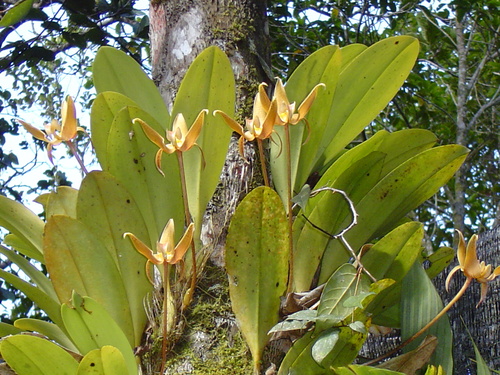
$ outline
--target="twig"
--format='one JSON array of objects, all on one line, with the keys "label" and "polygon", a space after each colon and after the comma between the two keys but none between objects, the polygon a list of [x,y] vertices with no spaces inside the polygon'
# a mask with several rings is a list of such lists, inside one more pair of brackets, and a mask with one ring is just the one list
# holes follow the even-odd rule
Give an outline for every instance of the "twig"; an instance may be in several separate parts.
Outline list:
[{"label": "twig", "polygon": [[310,224],[316,229],[320,231],[328,236],[332,239],[339,239],[347,250],[349,251],[356,261],[359,267],[371,278],[373,282],[376,282],[377,280],[362,264],[359,256],[355,252],[344,237],[344,234],[354,227],[357,223],[357,219],[358,215],[352,201],[344,191],[330,187],[324,187],[315,190],[311,192],[310,197],[314,196],[321,192],[328,191],[333,194],[337,193],[342,195],[347,202],[352,215],[352,219],[351,223],[337,234],[333,235],[329,233],[312,222],[303,214],[302,214],[306,221]]}]

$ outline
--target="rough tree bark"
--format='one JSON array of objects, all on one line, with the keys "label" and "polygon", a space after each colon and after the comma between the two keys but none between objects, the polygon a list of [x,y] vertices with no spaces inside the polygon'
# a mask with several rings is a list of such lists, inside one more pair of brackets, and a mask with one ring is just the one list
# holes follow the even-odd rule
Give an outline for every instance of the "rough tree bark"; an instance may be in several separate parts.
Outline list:
[{"label": "rough tree bark", "polygon": [[[153,79],[170,109],[181,80],[193,59],[205,48],[212,45],[220,47],[229,57],[236,80],[236,113],[240,122],[251,114],[254,95],[259,82],[270,81],[270,59],[266,10],[266,2],[259,0],[152,0],[150,4],[150,32]],[[208,264],[197,288],[192,306],[185,316],[186,328],[173,352],[167,367],[166,374],[247,374],[251,372],[249,353],[238,331],[231,311],[227,289],[227,276],[220,267],[223,263],[223,245],[227,224],[241,195],[250,189],[250,181],[255,180],[254,171],[260,170],[252,164],[252,149],[244,155],[251,161],[244,163],[240,157],[233,137],[219,187],[207,211],[202,240],[212,254],[212,262]]]}]

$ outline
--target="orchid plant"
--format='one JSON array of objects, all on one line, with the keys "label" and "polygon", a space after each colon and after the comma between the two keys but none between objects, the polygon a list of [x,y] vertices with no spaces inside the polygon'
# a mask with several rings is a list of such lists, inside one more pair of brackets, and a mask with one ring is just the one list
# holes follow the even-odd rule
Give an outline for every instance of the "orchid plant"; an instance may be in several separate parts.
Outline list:
[{"label": "orchid plant", "polygon": [[[398,327],[412,342],[439,319],[439,341],[433,356],[421,346],[408,354],[422,363],[430,362],[429,371],[450,371],[451,340],[441,334],[451,329],[440,317],[461,297],[474,278],[482,284],[480,304],[485,298],[488,283],[500,275],[500,270],[478,261],[475,250],[476,236],[466,245],[461,233],[458,251],[460,265],[454,268],[446,282],[460,269],[468,279],[450,304],[440,310],[435,290],[421,264],[422,224],[404,218],[450,179],[469,151],[459,145],[435,146],[437,138],[428,130],[410,129],[392,133],[381,131],[355,147],[347,147],[396,94],[417,58],[419,48],[416,38],[401,36],[384,40],[372,46],[323,47],[305,60],[285,82],[278,78],[271,96],[264,82],[258,86],[251,117],[243,126],[234,120],[234,78],[228,58],[216,47],[207,48],[191,65],[180,87],[171,112],[167,110],[155,85],[130,57],[106,46],[98,50],[93,69],[97,95],[91,111],[91,137],[102,171],[87,172],[80,189],[63,188],[39,198],[46,212],[45,222],[22,205],[0,196],[0,225],[9,231],[0,250],[28,276],[24,279],[0,269],[0,277],[22,291],[46,313],[51,323],[30,319],[0,325],[1,336],[0,351],[7,364],[19,374],[51,374],[56,363],[74,373],[125,374],[164,373],[177,336],[179,315],[188,307],[211,246],[200,242],[205,209],[217,186],[232,130],[240,135],[238,145],[243,161],[243,143],[257,141],[265,186],[254,189],[239,204],[228,228],[225,259],[232,308],[252,355],[254,374],[262,373],[263,354],[271,338],[293,337],[293,344],[279,367],[278,374],[401,374],[401,362],[417,361],[403,357],[386,362],[384,369],[352,364],[372,327]],[[64,142],[71,147],[79,129],[71,97],[63,103],[61,125],[55,122],[44,132],[21,122],[33,136],[46,142],[50,160],[52,147]],[[417,282],[427,297],[413,296],[403,285]],[[422,303],[438,310],[431,316],[416,313]],[[161,307],[151,308],[153,296],[159,296]],[[32,265],[35,261],[45,266],[48,276]],[[161,338],[161,348],[155,348],[152,336]],[[36,353],[41,351],[48,353],[50,364]],[[184,231],[175,232],[174,224],[184,223]],[[18,334],[32,331],[46,338]],[[270,148],[270,171],[265,149]],[[305,184],[313,174],[318,182]],[[210,80],[206,76],[207,66],[212,67]],[[408,316],[420,329],[407,322]],[[157,331],[154,321],[162,321]],[[191,257],[184,256],[191,247]]]}]

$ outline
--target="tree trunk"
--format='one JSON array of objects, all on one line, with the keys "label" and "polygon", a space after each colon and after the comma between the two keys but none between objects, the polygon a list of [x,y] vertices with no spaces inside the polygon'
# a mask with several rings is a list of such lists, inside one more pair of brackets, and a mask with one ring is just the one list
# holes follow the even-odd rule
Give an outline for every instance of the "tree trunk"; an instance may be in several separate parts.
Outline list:
[{"label": "tree trunk", "polygon": [[[195,57],[205,48],[215,44],[229,56],[236,79],[237,122],[243,123],[244,118],[250,116],[253,99],[259,83],[270,80],[270,59],[266,10],[266,2],[258,0],[152,0],[150,6],[150,32],[153,80],[159,88],[167,107],[171,109],[174,97],[184,74]],[[223,247],[228,222],[241,195],[251,188],[251,183],[254,179],[254,171],[261,170],[253,165],[252,149],[246,150],[247,163],[240,156],[233,136],[218,190],[209,205],[201,238],[211,255],[212,262],[208,264],[198,285],[193,302],[184,319],[186,328],[168,360],[166,374],[247,374],[252,372],[251,359],[245,343],[238,331],[229,301],[226,272],[220,267],[224,260]],[[152,372],[150,367],[144,372]]]}]

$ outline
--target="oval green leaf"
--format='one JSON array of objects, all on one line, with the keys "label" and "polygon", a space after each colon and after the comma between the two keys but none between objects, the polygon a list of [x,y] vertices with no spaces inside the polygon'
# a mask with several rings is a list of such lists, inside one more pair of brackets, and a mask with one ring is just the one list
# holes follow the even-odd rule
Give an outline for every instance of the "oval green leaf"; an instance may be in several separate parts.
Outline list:
[{"label": "oval green leaf", "polygon": [[230,61],[223,51],[217,47],[213,46],[206,49],[196,57],[186,73],[182,81],[176,96],[172,111],[172,118],[182,113],[189,127],[193,123],[201,110],[208,109],[209,115],[205,117],[205,123],[196,142],[200,149],[195,147],[183,153],[189,208],[195,224],[195,238],[199,238],[203,216],[207,205],[217,186],[225,160],[232,131],[225,123],[220,116],[211,116],[215,110],[221,110],[230,116],[234,116],[235,100],[235,81]]},{"label": "oval green leaf", "polygon": [[66,350],[47,340],[39,337],[27,335],[16,335],[5,338],[1,342],[0,350],[2,357],[13,370],[19,375],[51,375],[55,374],[62,375],[74,375],[78,367],[78,363]]},{"label": "oval green leaf", "polygon": [[267,333],[278,321],[279,316],[280,298],[285,293],[288,274],[288,263],[289,247],[286,215],[280,198],[271,188],[259,187],[246,196],[237,208],[230,225],[226,245],[226,264],[229,280],[229,288],[232,307],[243,334],[251,350],[256,368],[261,359],[262,352],[269,338]]},{"label": "oval green leaf", "polygon": [[123,331],[103,306],[96,301],[89,297],[82,297],[74,292],[71,303],[72,307],[67,304],[62,305],[61,312],[65,326],[69,335],[82,354],[86,354],[95,349],[99,349],[106,345],[110,345],[116,347],[120,351],[124,358],[129,374],[137,374],[137,364],[130,343]]},{"label": "oval green leaf", "polygon": [[127,295],[120,272],[115,262],[104,245],[87,226],[80,221],[61,215],[54,215],[47,221],[44,239],[44,245],[46,252],[46,265],[55,289],[61,303],[69,301],[74,291],[83,295],[90,296],[103,305],[125,332],[131,343],[134,343],[134,329]]},{"label": "oval green leaf", "polygon": [[92,67],[94,84],[98,93],[109,91],[117,92],[131,99],[142,109],[151,115],[161,124],[168,124],[170,116],[162,98],[157,88],[154,83],[146,74],[135,60],[121,51],[111,47],[104,46],[99,49]]},{"label": "oval green leaf", "polygon": [[106,345],[100,349],[96,349],[91,351],[84,356],[78,367],[77,375],[123,375],[125,374],[134,375],[138,373],[136,372],[132,374],[129,373],[122,353],[115,347]]},{"label": "oval green leaf", "polygon": [[96,237],[100,239],[113,259],[121,277],[127,295],[128,305],[132,319],[134,331],[134,341],[130,342],[137,347],[140,343],[147,319],[143,304],[144,299],[152,290],[152,286],[146,276],[145,266],[146,258],[136,251],[128,239],[123,238],[124,232],[131,232],[139,238],[148,239],[148,231],[142,219],[142,216],[130,193],[120,184],[118,180],[108,173],[95,171],[88,174],[83,181],[79,192],[77,209],[78,217]]}]

